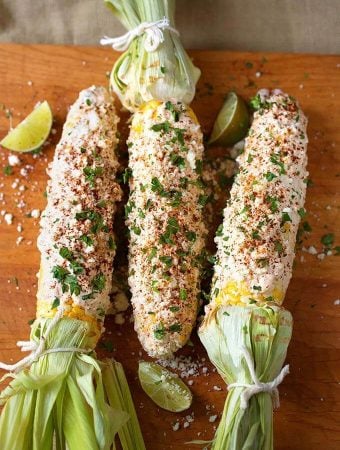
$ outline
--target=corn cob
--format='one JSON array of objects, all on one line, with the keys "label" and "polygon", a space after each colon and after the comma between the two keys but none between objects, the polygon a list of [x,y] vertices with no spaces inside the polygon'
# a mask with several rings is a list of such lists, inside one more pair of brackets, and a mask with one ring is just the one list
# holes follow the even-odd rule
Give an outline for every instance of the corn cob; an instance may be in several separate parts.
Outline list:
[{"label": "corn cob", "polygon": [[230,199],[224,212],[223,226],[215,240],[218,247],[212,293],[213,304],[248,304],[254,302],[264,303],[270,301],[281,304],[291,277],[296,235],[300,219],[304,214],[304,205],[306,190],[307,165],[306,148],[307,141],[306,132],[306,118],[293,100],[286,95],[279,93],[264,99],[262,110],[256,113],[243,153],[239,158],[239,173],[232,188]]},{"label": "corn cob", "polygon": [[135,328],[143,346],[150,356],[157,357],[169,356],[187,342],[196,319],[199,291],[200,259],[204,244],[205,228],[203,224],[202,211],[206,198],[201,178],[203,147],[200,127],[194,114],[190,108],[181,103],[151,101],[144,105],[134,114],[129,138],[130,198],[126,207],[128,215],[127,223],[130,231],[129,266],[129,282],[132,294],[132,302],[134,310]]},{"label": "corn cob", "polygon": [[[273,444],[272,407],[278,404],[278,385],[288,371],[288,366],[281,370],[292,333],[292,316],[281,307],[292,272],[296,236],[300,219],[306,213],[303,207],[306,193],[307,138],[306,133],[307,120],[295,100],[280,91],[269,92],[264,90],[254,99],[253,104],[258,109],[246,140],[244,152],[239,158],[239,171],[231,191],[231,196],[225,209],[223,223],[216,238],[217,252],[210,304],[206,308],[206,315],[199,331],[199,335],[212,361],[230,389],[221,421],[211,448],[237,450],[247,447],[262,450],[272,450]],[[264,386],[260,383],[271,383]]]},{"label": "corn cob", "polygon": [[56,149],[55,157],[49,169],[50,178],[47,189],[48,204],[41,218],[41,231],[38,241],[38,247],[41,253],[41,264],[37,294],[38,302],[38,317],[52,317],[56,310],[56,302],[64,307],[66,316],[91,322],[99,338],[105,314],[110,305],[109,297],[112,275],[112,262],[115,252],[115,245],[112,235],[113,217],[116,207],[116,203],[120,198],[120,188],[115,180],[118,162],[114,152],[118,142],[116,135],[118,120],[110,97],[105,89],[94,87],[81,92],[78,101],[72,106],[65,124],[61,140]]},{"label": "corn cob", "polygon": [[92,87],[81,92],[79,98],[70,110],[49,171],[50,177],[47,188],[48,202],[41,219],[41,230],[38,240],[41,259],[37,297],[37,316],[32,326],[31,340],[20,344],[27,350],[32,350],[31,355],[8,369],[16,372],[10,385],[1,393],[0,403],[5,405],[0,420],[0,446],[2,450],[46,449],[95,450],[112,448],[117,431],[120,435],[124,450],[134,448],[143,450],[144,446],[122,368],[117,362],[102,363],[97,360],[93,350],[103,330],[104,317],[109,307],[109,294],[111,286],[112,265],[115,249],[112,233],[113,217],[121,191],[115,180],[118,163],[115,155],[117,123],[118,119],[110,96],[104,88]]}]

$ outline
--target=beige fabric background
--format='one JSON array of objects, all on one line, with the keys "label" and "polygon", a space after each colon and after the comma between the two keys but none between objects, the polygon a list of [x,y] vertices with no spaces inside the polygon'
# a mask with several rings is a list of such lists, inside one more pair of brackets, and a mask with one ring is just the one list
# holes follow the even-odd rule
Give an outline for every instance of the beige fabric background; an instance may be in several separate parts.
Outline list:
[{"label": "beige fabric background", "polygon": [[[223,49],[261,51],[280,51],[326,53],[340,54],[340,0],[177,0],[177,26],[181,33],[186,48]],[[89,44],[96,45],[102,35],[115,36],[123,32],[123,29],[101,0],[0,0],[0,42]]]}]

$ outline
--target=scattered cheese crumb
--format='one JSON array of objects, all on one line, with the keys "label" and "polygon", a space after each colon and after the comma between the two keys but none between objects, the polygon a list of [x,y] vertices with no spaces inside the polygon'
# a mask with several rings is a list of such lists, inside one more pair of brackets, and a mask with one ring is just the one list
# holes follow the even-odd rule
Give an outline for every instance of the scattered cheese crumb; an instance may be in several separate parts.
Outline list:
[{"label": "scattered cheese crumb", "polygon": [[340,305],[340,299],[338,299],[334,301],[334,305]]},{"label": "scattered cheese crumb", "polygon": [[218,416],[217,415],[213,415],[209,417],[209,422],[211,423],[215,422]]},{"label": "scattered cheese crumb", "polygon": [[255,76],[258,78],[260,78],[262,74],[259,70],[258,72],[255,73]]},{"label": "scattered cheese crumb", "polygon": [[307,251],[312,255],[316,255],[318,253],[316,248],[314,246],[310,246]]},{"label": "scattered cheese crumb", "polygon": [[173,426],[173,428],[172,426],[173,431],[178,431],[180,427],[180,423],[178,422],[176,422]]},{"label": "scattered cheese crumb", "polygon": [[16,240],[16,244],[17,246],[21,244],[21,243],[24,239],[23,236],[18,236],[18,238]]},{"label": "scattered cheese crumb", "polygon": [[38,209],[33,209],[31,212],[31,217],[35,218],[39,218],[40,216],[40,210]]},{"label": "scattered cheese crumb", "polygon": [[12,155],[12,154],[8,156],[8,162],[10,166],[15,166],[20,164],[20,160],[17,155]]},{"label": "scattered cheese crumb", "polygon": [[5,222],[9,225],[11,225],[13,221],[13,215],[9,213],[6,213],[4,216],[4,218]]}]

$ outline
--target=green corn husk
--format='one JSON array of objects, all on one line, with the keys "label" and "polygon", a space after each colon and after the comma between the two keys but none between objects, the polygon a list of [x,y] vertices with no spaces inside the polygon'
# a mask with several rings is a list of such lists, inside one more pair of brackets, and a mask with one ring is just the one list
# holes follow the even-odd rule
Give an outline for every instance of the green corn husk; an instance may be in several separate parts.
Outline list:
[{"label": "green corn husk", "polygon": [[[91,450],[108,450],[114,447],[115,434],[130,425],[129,411],[124,410],[124,402],[112,402],[108,392],[126,390],[125,382],[110,375],[115,365],[108,361],[102,363],[97,360],[94,353],[60,352],[43,355],[28,368],[17,373],[5,375],[14,378],[0,396],[0,404],[4,405],[0,420],[0,450]],[[92,349],[95,344],[88,322],[63,317],[54,327],[47,339],[46,348],[71,348]],[[37,342],[45,331],[51,319],[36,319],[32,326],[31,339]],[[145,450],[143,441],[139,442],[139,435],[134,447],[122,447],[126,450],[135,449]]]},{"label": "green corn husk", "polygon": [[[145,50],[144,45],[146,34],[136,38],[132,41],[127,51],[122,54],[113,67],[110,78],[110,87],[118,96],[123,105],[133,113],[141,105],[150,100],[158,100],[162,101],[175,100],[190,104],[195,94],[195,87],[200,75],[200,70],[194,66],[182,45],[179,35],[168,30],[163,30],[164,42],[160,44],[156,51],[149,52]],[[169,18],[171,27],[175,28],[174,20],[175,0],[104,0],[116,16],[128,30],[135,29],[141,22],[153,22],[165,18]]]},{"label": "green corn husk", "polygon": [[[244,307],[238,306],[225,306],[217,307],[206,316],[199,330],[199,336],[208,353],[210,359],[224,380],[228,385],[235,382],[249,384],[253,384],[246,362],[242,353],[242,346],[246,347],[252,356],[255,366],[256,375],[261,382],[269,382],[275,379],[281,370],[285,359],[292,332],[292,316],[288,311],[277,306],[256,306],[255,304]],[[262,392],[250,398],[247,409],[240,409],[240,397],[244,387],[234,387],[229,393],[224,408],[223,414],[212,444],[212,449],[219,450],[273,450],[273,406],[271,394]]]}]

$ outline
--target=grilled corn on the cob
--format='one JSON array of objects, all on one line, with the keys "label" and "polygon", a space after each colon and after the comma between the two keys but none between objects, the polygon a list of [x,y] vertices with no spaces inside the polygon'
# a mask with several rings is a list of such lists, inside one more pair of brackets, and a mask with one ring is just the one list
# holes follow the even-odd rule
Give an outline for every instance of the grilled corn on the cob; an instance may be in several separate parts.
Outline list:
[{"label": "grilled corn on the cob", "polygon": [[199,331],[199,335],[212,361],[230,389],[222,417],[211,448],[234,450],[249,448],[264,450],[273,450],[272,408],[278,401],[278,385],[288,371],[287,366],[281,371],[292,332],[292,319],[290,313],[281,307],[291,275],[296,235],[300,219],[305,213],[303,208],[306,191],[307,138],[306,133],[307,120],[295,100],[279,91],[271,93],[264,91],[257,96],[254,103],[260,109],[256,113],[245,144],[244,152],[239,158],[240,168],[231,191],[231,197],[224,212],[224,221],[216,239],[218,247],[210,303],[206,308],[206,315]]},{"label": "grilled corn on the cob", "polygon": [[8,387],[1,393],[0,403],[4,405],[0,421],[0,446],[2,450],[10,450],[66,448],[70,450],[107,450],[114,444],[115,434],[119,432],[124,450],[145,449],[126,381],[120,363],[108,361],[104,364],[97,360],[93,351],[103,329],[104,316],[109,306],[109,293],[111,285],[112,261],[115,251],[112,229],[116,202],[120,197],[120,189],[115,180],[118,163],[115,155],[117,118],[109,93],[103,88],[92,87],[81,92],[79,98],[71,108],[49,172],[51,178],[48,184],[48,203],[41,220],[41,232],[37,242],[41,253],[41,264],[39,275],[37,317],[32,326],[31,340],[20,344],[27,350],[32,350],[31,354],[15,365],[6,368],[17,371]]},{"label": "grilled corn on the cob", "polygon": [[151,101],[143,106],[134,114],[129,141],[129,165],[131,172],[130,185],[131,193],[127,207],[128,216],[127,223],[130,230],[129,283],[131,288],[134,311],[135,326],[142,344],[149,355],[156,357],[169,356],[187,342],[196,319],[199,291],[200,259],[204,244],[205,228],[203,224],[202,211],[206,198],[201,179],[203,148],[201,130],[196,118],[190,108],[181,103]]},{"label": "grilled corn on the cob", "polygon": [[38,317],[52,317],[56,311],[55,302],[65,307],[66,316],[92,321],[95,326],[98,337],[107,310],[110,304],[109,297],[112,274],[112,261],[116,250],[112,234],[113,218],[116,203],[120,198],[120,189],[115,180],[118,163],[115,153],[117,142],[117,118],[110,96],[104,88],[93,88],[82,91],[76,103],[72,106],[65,124],[61,140],[56,149],[55,157],[49,170],[51,176],[47,189],[48,204],[41,218],[41,232],[37,242],[41,255],[41,266],[39,274],[38,299]]},{"label": "grilled corn on the cob", "polygon": [[262,109],[256,113],[245,146],[244,152],[239,158],[239,173],[232,188],[230,199],[225,209],[223,225],[216,239],[218,249],[212,293],[213,303],[221,304],[248,304],[254,302],[264,303],[270,301],[281,304],[291,277],[296,235],[301,216],[305,215],[303,207],[306,193],[307,162],[306,149],[307,141],[305,116],[290,97],[280,92],[269,97],[264,97]]}]

